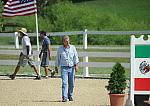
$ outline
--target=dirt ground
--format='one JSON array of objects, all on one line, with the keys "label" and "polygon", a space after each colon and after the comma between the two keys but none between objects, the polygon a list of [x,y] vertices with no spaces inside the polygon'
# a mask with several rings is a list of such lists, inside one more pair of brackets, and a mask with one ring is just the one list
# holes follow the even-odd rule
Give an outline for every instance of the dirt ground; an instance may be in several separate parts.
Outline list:
[{"label": "dirt ground", "polygon": [[[17,77],[16,80],[11,80],[6,76],[0,76],[0,106],[108,106],[110,105],[109,100],[109,98],[107,90],[105,88],[106,85],[108,80],[104,79],[76,79],[74,93],[74,97],[73,95],[74,101],[72,102],[69,101],[64,103],[62,102],[61,101],[61,79],[59,78],[53,78],[38,80],[33,80],[33,78],[25,77]],[[127,96],[127,94],[125,99],[126,101]]]}]

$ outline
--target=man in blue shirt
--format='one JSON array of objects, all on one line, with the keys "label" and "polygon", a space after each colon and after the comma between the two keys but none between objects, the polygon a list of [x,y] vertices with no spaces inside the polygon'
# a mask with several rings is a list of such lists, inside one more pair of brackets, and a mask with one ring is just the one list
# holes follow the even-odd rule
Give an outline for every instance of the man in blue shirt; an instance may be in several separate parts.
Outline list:
[{"label": "man in blue shirt", "polygon": [[62,67],[61,68],[61,72],[62,84],[62,102],[67,102],[67,99],[69,99],[69,101],[73,101],[72,95],[73,97],[73,91],[75,79],[75,70],[77,73],[78,69],[78,65],[79,61],[77,52],[75,46],[70,44],[69,37],[70,36],[64,36],[63,39],[63,45],[62,45],[58,48],[55,64],[55,71],[58,72],[58,66]]},{"label": "man in blue shirt", "polygon": [[52,72],[51,73],[51,77],[53,77],[55,73],[56,72],[50,69],[49,69],[48,65],[49,67],[49,60],[51,60],[51,52],[50,41],[48,37],[46,36],[46,32],[45,31],[41,31],[40,33],[40,37],[43,39],[41,53],[40,51],[39,58],[41,58],[42,56],[41,63],[41,67],[44,67],[45,71],[45,77],[47,80],[48,76],[48,71]]}]

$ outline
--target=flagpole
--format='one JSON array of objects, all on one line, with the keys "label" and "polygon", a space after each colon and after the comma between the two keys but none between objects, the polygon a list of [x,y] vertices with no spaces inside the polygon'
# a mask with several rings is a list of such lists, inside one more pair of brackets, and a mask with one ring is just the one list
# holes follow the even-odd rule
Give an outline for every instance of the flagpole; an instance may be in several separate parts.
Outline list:
[{"label": "flagpole", "polygon": [[[38,23],[37,10],[36,11],[35,15],[36,25],[36,32],[37,44],[37,50],[39,53],[39,43],[38,30]],[[39,76],[40,74],[40,65],[38,65],[38,66]],[[37,60],[38,58],[38,64],[40,60],[39,56],[38,55]],[[36,4],[36,0],[35,0],[35,4]]]},{"label": "flagpole", "polygon": [[37,13],[35,13],[36,23],[36,31],[37,43],[37,51],[39,51],[39,43],[38,30],[38,22]]}]

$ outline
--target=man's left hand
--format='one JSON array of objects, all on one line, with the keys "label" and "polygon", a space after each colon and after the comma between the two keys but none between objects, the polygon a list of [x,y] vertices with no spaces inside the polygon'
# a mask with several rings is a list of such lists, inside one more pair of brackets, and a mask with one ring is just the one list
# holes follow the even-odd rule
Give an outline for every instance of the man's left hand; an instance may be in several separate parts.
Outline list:
[{"label": "man's left hand", "polygon": [[49,60],[51,60],[51,56],[49,56]]},{"label": "man's left hand", "polygon": [[75,71],[78,72],[79,68],[78,69],[78,65],[75,65]]}]

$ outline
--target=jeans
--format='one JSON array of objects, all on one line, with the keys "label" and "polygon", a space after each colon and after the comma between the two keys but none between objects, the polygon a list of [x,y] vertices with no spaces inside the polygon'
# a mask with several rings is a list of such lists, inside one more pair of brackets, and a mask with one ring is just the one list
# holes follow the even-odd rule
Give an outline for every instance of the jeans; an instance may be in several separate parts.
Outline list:
[{"label": "jeans", "polygon": [[73,95],[73,91],[75,79],[75,72],[74,67],[63,66],[61,67],[61,71],[62,85],[62,97],[66,99],[67,99]]}]

